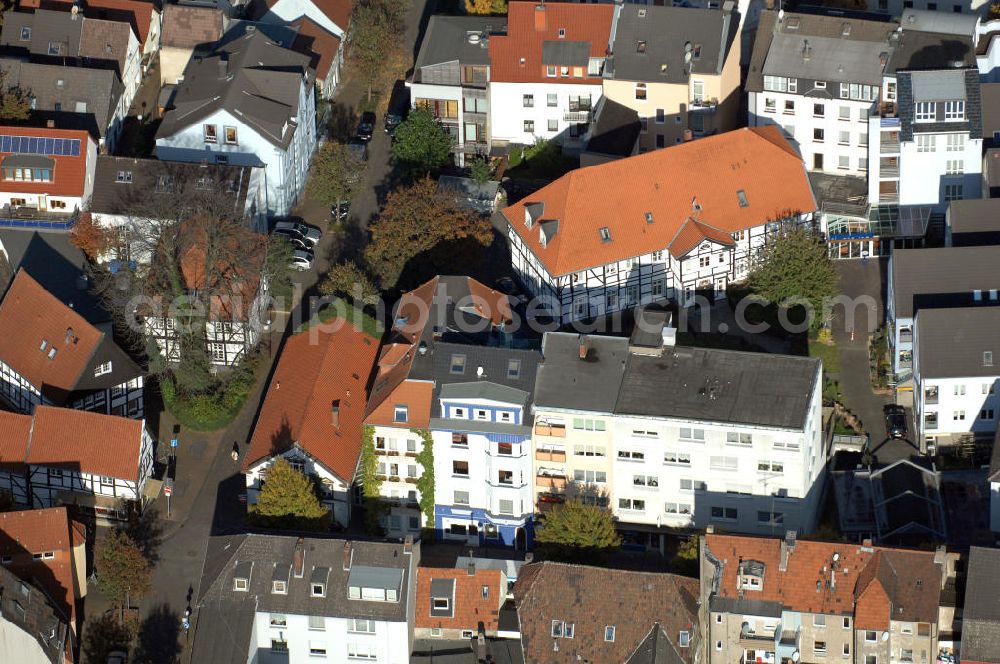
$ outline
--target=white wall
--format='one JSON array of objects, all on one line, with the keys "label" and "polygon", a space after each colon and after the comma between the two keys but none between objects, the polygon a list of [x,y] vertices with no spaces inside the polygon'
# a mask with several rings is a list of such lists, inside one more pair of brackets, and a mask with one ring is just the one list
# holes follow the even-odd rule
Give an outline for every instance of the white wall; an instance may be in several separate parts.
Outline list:
[{"label": "white wall", "polygon": [[[377,657],[373,661],[386,664],[407,664],[409,660],[409,630],[406,622],[376,621],[375,634],[363,634],[348,632],[348,619],[327,617],[325,621],[325,630],[310,630],[308,615],[285,614],[286,627],[271,627],[271,613],[259,612],[255,616],[254,629],[255,643],[251,643],[251,660],[261,664],[277,663],[288,664],[314,664],[318,662],[347,662],[349,644],[373,646]],[[272,639],[285,640],[288,645],[288,655],[273,655],[270,651]],[[310,647],[326,648],[326,657],[310,655]],[[364,610],[359,610],[359,617],[364,616]]]},{"label": "white wall", "polygon": [[[409,429],[377,425],[373,427],[373,438],[375,442],[377,463],[383,464],[388,477],[394,463],[399,474],[397,481],[384,480],[381,486],[381,496],[398,502],[391,507],[386,523],[387,535],[397,537],[418,532],[423,524],[423,517],[418,507],[409,505],[419,500],[420,493],[414,482],[406,482],[410,465],[414,467],[415,478],[422,474],[422,469],[415,456],[423,449],[423,439]],[[379,449],[379,439],[384,439],[384,450]]]},{"label": "white wall", "polygon": [[[554,139],[552,138],[569,139],[569,123],[563,117],[569,111],[569,96],[590,96],[592,109],[603,94],[601,84],[547,83],[505,83],[491,82],[489,86],[490,136],[491,141],[506,141],[519,144],[531,145],[539,138]],[[523,123],[527,120],[534,120],[534,133],[525,132]],[[557,105],[552,107],[547,106],[547,97],[549,93],[557,95]],[[524,107],[524,95],[533,95],[533,107]],[[557,131],[548,131],[548,120],[557,121]]]},{"label": "white wall", "polygon": [[[0,615],[0,661],[7,662],[16,662],[26,664],[51,664],[51,660],[38,642],[36,636],[25,631]],[[35,600],[41,601],[40,591],[34,590]]]},{"label": "white wall", "polygon": [[[899,202],[900,206],[927,205],[934,207],[936,211],[944,212],[947,206],[944,196],[944,185],[954,183],[963,185],[962,198],[977,198],[981,197],[982,139],[966,136],[964,149],[960,151],[947,151],[947,134],[934,134],[935,148],[933,152],[917,152],[916,133],[913,141],[900,143],[900,197]],[[948,160],[963,160],[964,175],[946,175]]]},{"label": "white wall", "polygon": [[345,33],[346,26],[339,26],[325,14],[310,0],[278,0],[260,20],[266,23],[289,24],[302,17],[307,17],[330,33],[342,39]]}]

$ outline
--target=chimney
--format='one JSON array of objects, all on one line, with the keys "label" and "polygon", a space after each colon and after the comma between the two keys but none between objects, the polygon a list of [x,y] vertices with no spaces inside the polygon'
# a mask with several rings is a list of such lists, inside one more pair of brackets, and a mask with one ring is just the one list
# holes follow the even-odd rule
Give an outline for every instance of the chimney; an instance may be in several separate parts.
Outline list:
[{"label": "chimney", "polygon": [[467,573],[469,577],[475,576],[476,572],[476,565],[472,550],[470,548],[469,555],[469,560],[467,566]]},{"label": "chimney", "polygon": [[344,545],[343,554],[343,571],[350,571],[352,562],[353,554],[352,546],[350,541],[346,541]]},{"label": "chimney", "polygon": [[775,4],[774,0],[765,0],[765,5],[766,9],[771,10],[775,9]]},{"label": "chimney", "polygon": [[293,571],[296,578],[302,578],[304,574],[305,552],[304,543],[304,539],[300,537],[296,540],[293,555]]},{"label": "chimney", "polygon": [[228,59],[226,55],[222,54],[219,58],[218,63],[218,79],[227,79],[229,72],[228,63]]},{"label": "chimney", "polygon": [[67,344],[72,342],[74,338],[74,332],[72,327],[67,327],[65,334],[65,340]]},{"label": "chimney", "polygon": [[332,400],[331,409],[331,424],[334,428],[339,429],[340,427],[340,423],[339,419],[340,413],[340,399]]},{"label": "chimney", "polygon": [[544,31],[546,28],[546,18],[544,2],[540,2],[535,8],[534,17],[534,25],[536,31]]},{"label": "chimney", "polygon": [[862,540],[861,548],[864,549],[871,550],[873,546],[873,542],[871,538],[866,538]]},{"label": "chimney", "polygon": [[714,534],[714,525],[708,525],[705,530],[706,534]]},{"label": "chimney", "polygon": [[527,552],[524,556],[524,562],[525,564],[529,564],[533,562],[533,553],[531,552]]},{"label": "chimney", "polygon": [[578,337],[579,345],[579,359],[584,360],[586,359],[589,351],[588,337],[584,334],[580,334]]},{"label": "chimney", "polygon": [[414,540],[412,535],[406,535],[403,542],[403,555],[412,555],[413,545]]},{"label": "chimney", "polygon": [[52,129],[55,128],[55,121],[51,119],[50,119],[46,121],[46,128]]},{"label": "chimney", "polygon": [[797,533],[793,529],[786,532],[784,539],[780,542],[780,548],[779,571],[787,571],[787,566],[788,560],[795,547]]}]

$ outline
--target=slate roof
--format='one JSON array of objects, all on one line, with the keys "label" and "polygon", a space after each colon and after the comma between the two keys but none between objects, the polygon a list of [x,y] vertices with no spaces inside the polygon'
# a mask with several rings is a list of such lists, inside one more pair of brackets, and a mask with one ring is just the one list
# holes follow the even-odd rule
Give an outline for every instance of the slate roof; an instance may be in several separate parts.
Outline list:
[{"label": "slate roof", "polygon": [[[31,13],[16,11],[12,9],[4,13],[3,31],[0,35],[0,45],[12,49],[23,50],[34,55],[49,56],[49,44],[61,44],[61,51],[57,55],[68,57],[78,57],[83,21],[81,17],[73,15],[67,12],[38,9]],[[30,32],[26,33],[21,28],[28,28]]]},{"label": "slate roof", "polygon": [[[0,305],[0,337],[5,340],[0,356],[6,364],[39,389],[52,403],[62,404],[76,391],[104,389],[118,385],[142,374],[140,369],[109,336],[88,322],[70,307],[65,305],[48,292],[25,270],[19,270]],[[96,378],[93,370],[109,360],[112,364],[112,371]],[[39,350],[44,340],[45,350]],[[56,353],[50,358],[54,347]]]},{"label": "slate roof", "polygon": [[1000,246],[960,247],[902,249],[893,252],[891,260],[891,286],[894,302],[894,313],[897,318],[911,318],[917,309],[973,306],[973,290],[980,289],[986,292],[991,288],[1000,288],[1000,280],[995,269],[1000,262]]},{"label": "slate roof", "polygon": [[35,101],[34,112],[38,117],[52,117],[61,128],[78,128],[87,130],[92,136],[104,138],[113,118],[124,88],[114,70],[86,68],[28,62],[15,58],[5,57],[0,59],[0,67],[6,76],[7,86],[16,86],[29,91]]},{"label": "slate roof", "polygon": [[[30,583],[23,581],[5,567],[0,566],[0,617],[35,640],[47,661],[53,664],[60,664],[65,661],[66,649],[69,627],[67,620],[50,602],[42,591]],[[54,638],[49,637],[54,631]]]},{"label": "slate roof", "polygon": [[[968,132],[973,139],[982,135],[982,113],[979,89],[979,76],[977,68],[959,69],[898,72],[897,76],[898,86],[898,101],[900,124],[900,141],[912,141],[914,133]],[[938,104],[938,121],[916,123],[914,119],[916,102],[925,101],[946,101],[950,99],[963,100],[965,104],[965,119],[960,121],[944,121],[942,104]]]},{"label": "slate roof", "polygon": [[965,67],[975,67],[975,45],[971,36],[920,31],[908,29],[904,22],[902,32],[885,66],[885,74],[891,75],[904,70],[920,70],[945,68],[959,63]]},{"label": "slate roof", "polygon": [[967,568],[967,582],[962,624],[962,661],[995,664],[1000,663],[1000,549],[973,546],[970,551]]},{"label": "slate roof", "polygon": [[[295,445],[320,462],[344,481],[350,484],[354,479],[360,453],[368,383],[378,351],[378,341],[346,323],[334,331],[307,330],[290,337],[285,344],[267,389],[244,462],[245,469]],[[338,411],[335,424],[332,411],[335,403]]]},{"label": "slate roof", "polygon": [[[716,9],[626,4],[622,6],[615,28],[613,55],[606,69],[606,77],[617,80],[687,84],[690,77],[686,70],[695,75],[719,75],[726,62],[737,34],[739,21],[731,13]],[[685,61],[685,42],[691,42],[693,55],[688,67]],[[640,41],[644,45],[640,53]]]},{"label": "slate roof", "polygon": [[[421,68],[453,62],[465,65],[489,65],[488,43],[492,35],[501,34],[506,31],[507,17],[459,16],[432,15],[418,53],[414,68],[414,81],[421,82]],[[481,35],[478,43],[470,43],[469,34]],[[484,34],[491,35],[486,39],[481,39]]]},{"label": "slate roof", "polygon": [[659,623],[655,623],[649,634],[639,645],[630,657],[626,660],[626,664],[680,664],[685,661],[679,654],[677,649],[672,644],[669,637]]},{"label": "slate roof", "polygon": [[[550,275],[558,276],[666,249],[693,212],[693,199],[701,206],[697,219],[728,234],[763,225],[791,210],[806,213],[817,209],[801,157],[782,135],[779,127],[773,126],[745,128],[598,165],[573,170],[501,212],[505,218]],[[536,221],[559,220],[559,231],[542,247],[538,230],[525,224],[525,208],[541,205]],[[612,239],[604,241],[600,229],[607,228]],[[741,206],[738,191],[743,191],[748,205]]]},{"label": "slate roof", "polygon": [[587,336],[587,359],[579,359],[579,335],[567,333],[547,333],[543,345],[544,361],[537,377],[535,408],[553,408],[625,415],[719,421],[736,424],[802,429],[808,416],[812,394],[821,366],[818,359],[689,347],[667,348],[661,357],[628,353],[628,338]]},{"label": "slate roof", "polygon": [[[656,645],[656,649],[675,650],[669,659],[639,658],[635,662],[679,661],[689,663],[695,661],[697,649],[697,604],[699,589],[698,580],[669,574],[637,572],[558,563],[548,561],[525,565],[513,589],[521,626],[521,638],[526,660],[539,664],[579,662],[583,657],[592,662],[627,662],[639,651],[649,654],[645,643],[654,627],[659,625],[665,633],[663,641]],[[551,638],[552,620],[574,624],[574,638]],[[691,639],[689,648],[681,648],[678,643],[680,631],[687,631]],[[606,626],[615,626],[615,639],[611,642],[604,640]]]},{"label": "slate roof", "polygon": [[1000,375],[1000,337],[997,332],[1000,328],[1000,306],[939,309],[922,309],[916,314],[915,339],[917,351],[915,355],[915,371],[923,379],[932,379],[974,377],[994,377]]},{"label": "slate roof", "polygon": [[[416,605],[414,626],[418,628],[437,628],[479,631],[481,624],[486,633],[495,633],[498,626],[499,609],[506,599],[507,581],[504,573],[497,569],[477,569],[472,576],[467,569],[418,567],[417,574]],[[447,611],[436,610],[432,602],[435,597],[448,597],[450,606]]]},{"label": "slate roof", "polygon": [[161,47],[194,48],[199,45],[214,43],[223,35],[223,13],[214,7],[174,4],[167,4],[163,7],[161,36],[160,41]]},{"label": "slate roof", "polygon": [[310,68],[310,57],[278,45],[262,33],[254,31],[217,47],[213,52],[193,56],[184,71],[184,80],[178,84],[172,103],[157,132],[157,139],[169,137],[221,109],[239,118],[279,148],[288,147],[296,127],[289,121],[297,117],[301,85],[311,86],[315,74]]},{"label": "slate roof", "polygon": [[[88,0],[81,12],[87,17],[125,22],[129,24],[138,37],[140,44],[144,44],[148,38],[153,21],[153,14],[158,12],[154,3],[149,0]],[[18,4],[22,9],[43,6],[47,9],[69,13],[76,0],[23,0]]]}]

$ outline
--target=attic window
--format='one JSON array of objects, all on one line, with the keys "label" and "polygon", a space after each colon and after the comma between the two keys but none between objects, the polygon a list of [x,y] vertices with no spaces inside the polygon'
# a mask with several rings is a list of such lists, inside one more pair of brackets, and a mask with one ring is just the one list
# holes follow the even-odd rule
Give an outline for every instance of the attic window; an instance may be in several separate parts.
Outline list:
[{"label": "attic window", "polygon": [[612,625],[608,625],[610,626],[605,626],[604,639],[607,642],[614,642],[615,638],[615,634],[616,628]]},{"label": "attic window", "polygon": [[646,212],[645,215],[645,219],[647,224],[649,224],[653,223],[654,218],[653,217],[653,213],[651,212]]},{"label": "attic window", "polygon": [[646,40],[639,40],[637,43],[637,53],[645,53],[647,48],[647,44]]},{"label": "attic window", "polygon": [[679,636],[678,642],[678,646],[682,648],[687,648],[690,644],[690,632],[686,631],[680,631]]},{"label": "attic window", "polygon": [[32,31],[31,27],[22,27],[20,31],[20,41],[30,41],[31,37]]},{"label": "attic window", "polygon": [[47,354],[48,359],[52,360],[56,356],[57,350],[58,349],[54,346],[49,348],[49,350]]},{"label": "attic window", "polygon": [[272,590],[273,594],[287,594],[287,582],[282,580],[274,580],[272,584]]},{"label": "attic window", "polygon": [[983,366],[988,367],[993,366],[993,355],[992,351],[983,351]]},{"label": "attic window", "polygon": [[485,585],[484,584],[481,588],[481,595],[483,599],[489,598],[489,586]]},{"label": "attic window", "polygon": [[520,66],[524,66],[526,61],[524,57],[521,57],[519,61]]},{"label": "attic window", "polygon": [[408,407],[405,405],[396,405],[394,408],[394,421],[404,423],[408,421]]},{"label": "attic window", "polygon": [[520,359],[509,359],[507,366],[507,375],[508,379],[514,380],[518,379],[520,375],[520,371],[521,363]]},{"label": "attic window", "polygon": [[311,583],[311,597],[325,597],[325,584],[321,583]]},{"label": "attic window", "polygon": [[450,603],[449,598],[436,598],[438,597],[432,599],[432,605],[434,610],[448,611]]},{"label": "attic window", "polygon": [[737,196],[740,208],[745,208],[749,205],[747,197],[745,191],[741,189],[737,191]]},{"label": "attic window", "polygon": [[451,374],[463,374],[465,368],[466,356],[456,354],[451,356],[450,371]]},{"label": "attic window", "polygon": [[96,367],[94,371],[94,376],[97,377],[108,374],[112,372],[112,362],[111,361],[100,364]]},{"label": "attic window", "polygon": [[133,173],[130,171],[117,171],[116,182],[121,183],[131,184],[133,180]]},{"label": "attic window", "polygon": [[606,243],[611,241],[611,235],[610,231],[608,227],[602,227],[599,232],[600,233],[601,241]]},{"label": "attic window", "polygon": [[566,32],[565,28],[559,28],[558,33],[558,37],[563,40],[566,36]]},{"label": "attic window", "polygon": [[850,35],[851,33],[852,28],[851,24],[847,23],[844,23],[842,27],[842,33],[841,31],[842,36],[846,37]]},{"label": "attic window", "polygon": [[39,349],[40,352],[44,352],[47,348],[48,344],[47,340],[43,339],[40,344]]},{"label": "attic window", "polygon": [[248,579],[239,577],[234,578],[233,589],[235,591],[241,591],[245,592],[248,591]]},{"label": "attic window", "polygon": [[643,8],[638,10],[638,17],[641,18],[645,18],[647,14],[647,10]]},{"label": "attic window", "polygon": [[699,60],[701,56],[702,46],[701,44],[694,44],[692,51],[692,60]]}]

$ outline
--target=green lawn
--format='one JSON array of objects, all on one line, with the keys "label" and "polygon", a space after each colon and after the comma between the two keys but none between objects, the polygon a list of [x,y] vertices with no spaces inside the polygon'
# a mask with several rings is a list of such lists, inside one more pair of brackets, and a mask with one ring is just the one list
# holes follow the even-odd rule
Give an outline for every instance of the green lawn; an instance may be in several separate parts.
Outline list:
[{"label": "green lawn", "polygon": [[838,349],[836,345],[829,345],[815,340],[809,339],[808,344],[809,357],[819,357],[823,364],[824,374],[839,374],[840,367]]},{"label": "green lawn", "polygon": [[[318,312],[318,323],[325,323],[338,318],[342,318],[351,323],[356,329],[367,334],[377,340],[381,339],[384,333],[384,328],[381,323],[361,309],[349,305],[345,307],[329,305]],[[298,332],[304,331],[317,322],[316,317],[300,326]]]}]

